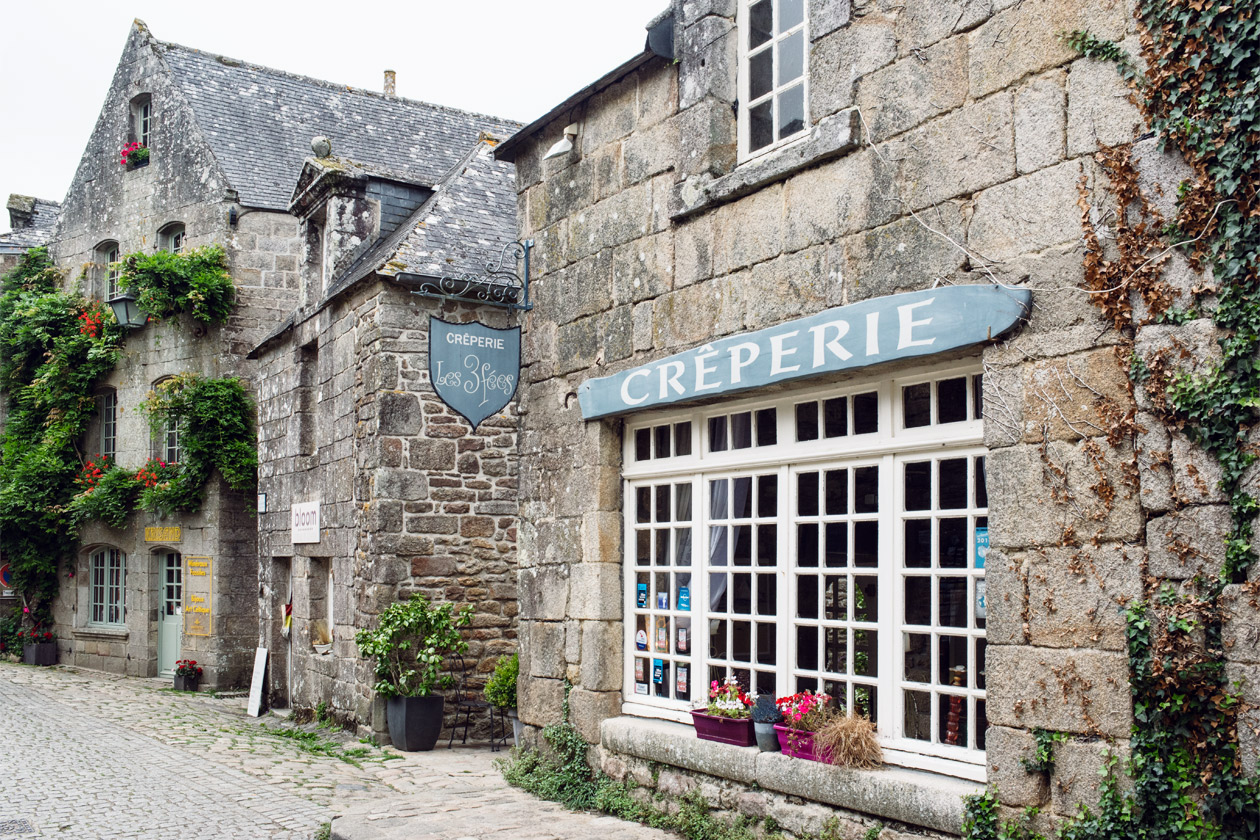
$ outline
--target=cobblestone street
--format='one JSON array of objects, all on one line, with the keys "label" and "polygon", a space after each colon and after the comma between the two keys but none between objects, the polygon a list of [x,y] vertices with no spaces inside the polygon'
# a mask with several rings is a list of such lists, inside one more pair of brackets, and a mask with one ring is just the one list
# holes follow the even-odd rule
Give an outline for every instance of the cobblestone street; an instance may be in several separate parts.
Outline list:
[{"label": "cobblestone street", "polygon": [[668,835],[606,817],[571,813],[508,788],[493,765],[488,746],[403,755],[320,730],[306,739],[278,736],[276,719],[255,720],[244,715],[245,699],[178,694],[167,689],[170,681],[117,678],[99,674],[0,663],[0,727],[5,732],[0,758],[0,840],[59,837],[81,840],[127,838],[208,838],[308,840],[337,815],[350,814],[333,835],[361,840],[379,837],[440,838],[581,838],[599,836],[604,840],[645,840]]}]

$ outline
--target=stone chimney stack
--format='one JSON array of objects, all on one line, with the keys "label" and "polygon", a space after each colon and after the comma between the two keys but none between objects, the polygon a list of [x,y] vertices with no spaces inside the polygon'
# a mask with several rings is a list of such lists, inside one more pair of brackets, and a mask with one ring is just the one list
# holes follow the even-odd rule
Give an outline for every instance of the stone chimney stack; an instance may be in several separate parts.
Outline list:
[{"label": "stone chimney stack", "polygon": [[396,74],[394,70],[384,70],[384,95],[392,97],[396,95]]}]

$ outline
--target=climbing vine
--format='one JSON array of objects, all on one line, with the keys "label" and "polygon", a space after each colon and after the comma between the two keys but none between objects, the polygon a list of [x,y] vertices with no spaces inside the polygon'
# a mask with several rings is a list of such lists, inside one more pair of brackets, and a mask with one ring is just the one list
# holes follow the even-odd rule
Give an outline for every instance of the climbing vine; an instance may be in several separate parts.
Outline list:
[{"label": "climbing vine", "polygon": [[[1109,762],[1098,807],[1059,827],[1061,840],[1121,840],[1189,838],[1252,840],[1260,836],[1260,780],[1244,776],[1238,745],[1239,701],[1225,677],[1221,598],[1227,584],[1242,582],[1256,560],[1251,527],[1260,505],[1242,486],[1243,475],[1258,458],[1246,441],[1260,401],[1260,236],[1260,28],[1254,5],[1216,0],[1138,0],[1143,70],[1115,44],[1080,31],[1065,39],[1086,57],[1115,62],[1164,147],[1176,148],[1193,169],[1195,177],[1179,186],[1176,219],[1164,221],[1141,193],[1128,147],[1103,150],[1098,156],[1116,200],[1115,241],[1118,258],[1107,260],[1082,187],[1082,220],[1086,242],[1086,287],[1107,320],[1127,334],[1138,324],[1132,303],[1136,292],[1153,322],[1178,324],[1207,311],[1223,334],[1221,360],[1205,372],[1178,370],[1172,352],[1129,356],[1129,377],[1144,388],[1160,418],[1212,454],[1222,467],[1221,488],[1230,498],[1233,524],[1219,578],[1196,578],[1178,589],[1169,583],[1127,606],[1126,626],[1134,725],[1130,738],[1132,791],[1121,791],[1116,760]],[[1210,265],[1214,287],[1194,288],[1195,304],[1183,308],[1160,275],[1173,250],[1181,248],[1195,268]],[[1028,827],[1000,822],[995,794],[969,799],[963,833],[972,840],[1026,836]],[[1041,765],[1041,738],[1031,770]]]},{"label": "climbing vine", "polygon": [[62,277],[43,248],[32,249],[4,279],[0,303],[0,387],[9,397],[0,455],[0,547],[13,570],[14,583],[33,624],[49,623],[51,603],[58,590],[57,568],[60,559],[71,554],[75,544],[73,522],[67,509],[82,463],[77,447],[95,408],[92,392],[117,363],[122,334],[110,313],[91,301],[60,291]]},{"label": "climbing vine", "polygon": [[126,256],[121,262],[120,287],[137,295],[137,303],[143,311],[157,318],[167,318],[186,312],[196,320],[208,323],[220,323],[226,320],[234,304],[235,288],[227,269],[226,254],[221,246],[212,245],[177,254],[163,250],[150,253],[139,252]]},{"label": "climbing vine", "polygon": [[[7,396],[8,412],[0,442],[0,548],[9,563],[29,621],[38,626],[51,622],[51,604],[58,591],[58,565],[75,551],[78,527],[88,519],[121,528],[136,509],[164,513],[198,510],[211,473],[217,469],[231,488],[242,492],[255,486],[257,462],[252,402],[239,378],[207,379],[188,374],[160,382],[141,407],[155,428],[178,430],[182,453],[178,465],[152,460],[135,472],[78,449],[97,405],[93,393],[118,364],[124,335],[107,306],[62,290],[62,275],[43,248],[32,249],[4,279],[0,303],[0,388]],[[140,306],[158,317],[187,312],[195,319],[211,322],[225,321],[234,297],[222,249],[213,247],[182,254],[134,254],[125,258],[122,283],[139,291]]]}]

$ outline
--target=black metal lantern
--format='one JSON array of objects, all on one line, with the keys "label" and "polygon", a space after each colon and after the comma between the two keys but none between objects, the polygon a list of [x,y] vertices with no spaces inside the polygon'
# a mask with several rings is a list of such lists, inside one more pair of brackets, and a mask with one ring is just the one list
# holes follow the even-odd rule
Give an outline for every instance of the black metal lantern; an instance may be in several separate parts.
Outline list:
[{"label": "black metal lantern", "polygon": [[131,329],[142,327],[146,324],[148,316],[140,310],[135,293],[130,291],[122,291],[108,302],[119,324],[124,328]]}]

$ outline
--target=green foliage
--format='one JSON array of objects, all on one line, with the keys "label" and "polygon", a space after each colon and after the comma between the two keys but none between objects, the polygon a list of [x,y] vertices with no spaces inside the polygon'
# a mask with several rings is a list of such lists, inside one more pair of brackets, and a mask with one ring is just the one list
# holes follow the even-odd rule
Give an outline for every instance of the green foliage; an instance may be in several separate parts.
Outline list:
[{"label": "green foliage", "polygon": [[881,823],[874,823],[865,833],[862,840],[877,840],[884,829],[884,825]]},{"label": "green foliage", "polygon": [[777,706],[773,694],[764,694],[758,695],[751,712],[752,720],[756,723],[779,723],[782,719],[782,715]]},{"label": "green foliage", "polygon": [[1098,38],[1087,31],[1076,30],[1069,33],[1061,33],[1060,38],[1069,46],[1086,57],[1097,60],[1112,61],[1126,67],[1132,67],[1132,59],[1116,42]]},{"label": "green foliage", "polygon": [[497,660],[494,670],[484,689],[483,693],[487,701],[493,706],[501,708],[515,708],[517,704],[516,690],[519,673],[519,654],[514,653],[510,656],[504,655]]},{"label": "green foliage", "polygon": [[455,613],[454,604],[444,603],[434,608],[422,593],[414,593],[409,600],[394,603],[382,611],[377,629],[359,629],[355,639],[362,655],[376,658],[375,673],[377,680],[374,690],[384,698],[429,696],[436,688],[448,687],[454,683],[451,675],[442,673],[445,660],[450,653],[465,653],[468,647],[458,628],[470,626],[472,617],[472,607],[467,605]]},{"label": "green foliage", "polygon": [[1032,829],[1032,819],[1039,813],[1039,809],[1031,807],[1024,810],[1020,817],[1002,822],[1000,818],[998,796],[991,786],[984,793],[964,797],[964,812],[962,826],[963,837],[969,840],[1046,840],[1045,837]]},{"label": "green foliage", "polygon": [[566,679],[561,721],[544,727],[543,736],[550,749],[550,756],[535,750],[516,750],[512,758],[501,765],[506,780],[511,784],[541,798],[558,802],[573,810],[585,810],[595,807],[596,798],[602,783],[592,770],[587,761],[588,745],[570,720],[569,696],[572,686]]},{"label": "green foliage", "polygon": [[1066,742],[1068,738],[1067,734],[1038,728],[1032,731],[1036,743],[1034,759],[1021,758],[1020,763],[1028,773],[1052,772],[1054,765],[1054,744]]},{"label": "green foliage", "polygon": [[123,258],[120,279],[121,288],[136,293],[138,304],[143,311],[156,318],[168,318],[186,312],[197,320],[208,323],[222,323],[228,319],[234,304],[235,288],[227,269],[227,257],[222,247],[216,245],[193,249],[177,255],[167,251],[133,253]]},{"label": "green foliage", "polygon": [[11,654],[20,655],[22,644],[19,634],[22,628],[21,621],[18,612],[0,617],[0,654]]},{"label": "green foliage", "polygon": [[234,378],[209,379],[186,373],[160,382],[141,405],[155,433],[160,434],[173,423],[179,430],[181,457],[177,465],[156,466],[159,480],[148,483],[139,496],[139,507],[152,512],[196,511],[201,505],[205,484],[216,468],[233,491],[248,491],[256,487],[257,465],[256,439],[253,421],[254,405],[241,380]]},{"label": "green foliage", "polygon": [[104,471],[94,487],[89,488],[75,496],[69,504],[68,510],[73,521],[77,526],[88,520],[99,520],[116,529],[123,529],[127,518],[135,508],[142,487],[137,481],[135,472],[115,465]]},{"label": "green foliage", "polygon": [[31,249],[4,279],[0,303],[0,387],[8,396],[8,412],[0,448],[0,546],[13,570],[15,585],[35,624],[50,623],[50,604],[58,589],[57,569],[62,560],[73,555],[75,544],[74,520],[68,508],[82,461],[76,447],[96,406],[91,394],[117,362],[122,335],[111,315],[81,297],[60,291],[61,276],[44,249]]}]

